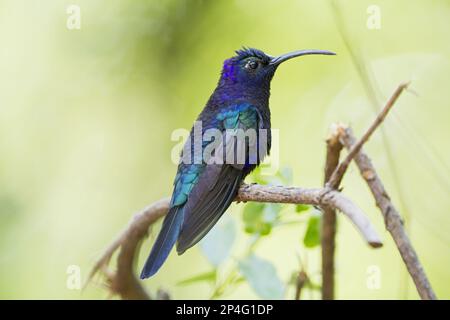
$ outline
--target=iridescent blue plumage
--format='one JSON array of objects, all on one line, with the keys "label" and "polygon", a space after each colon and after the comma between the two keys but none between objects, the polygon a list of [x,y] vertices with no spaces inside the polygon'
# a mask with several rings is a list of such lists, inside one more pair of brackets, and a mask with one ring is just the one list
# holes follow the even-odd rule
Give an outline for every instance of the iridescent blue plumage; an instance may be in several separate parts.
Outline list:
[{"label": "iridescent blue plumage", "polygon": [[[226,132],[254,130],[255,134],[254,139],[249,137],[244,144],[237,146],[238,154],[244,154],[243,159],[233,158],[232,162],[212,163],[203,157],[200,162],[188,163],[181,161],[175,178],[170,208],[156,241],[141,273],[141,278],[147,278],[156,273],[168,256],[173,246],[177,243],[177,252],[181,254],[202,239],[207,232],[211,229],[233,201],[240,185],[247,174],[251,172],[269,152],[271,144],[269,99],[270,93],[270,83],[277,67],[282,62],[295,56],[314,53],[319,51],[301,51],[274,58],[256,49],[244,49],[236,51],[236,56],[225,60],[220,79],[217,86],[197,120],[202,126],[202,133],[205,134],[208,129],[215,129],[224,134],[219,140],[220,146],[214,151],[213,158],[225,160],[220,150],[227,155],[230,139]],[[194,128],[184,148],[184,152],[195,153]],[[201,148],[205,153],[211,141],[203,140]],[[249,152],[252,148],[256,149],[256,153]],[[262,132],[266,134],[263,140]]]}]

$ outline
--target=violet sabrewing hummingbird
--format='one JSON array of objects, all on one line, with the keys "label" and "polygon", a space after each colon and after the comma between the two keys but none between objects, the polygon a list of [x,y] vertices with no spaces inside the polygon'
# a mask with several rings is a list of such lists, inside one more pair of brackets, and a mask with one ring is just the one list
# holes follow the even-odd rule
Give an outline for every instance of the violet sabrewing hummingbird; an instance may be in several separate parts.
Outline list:
[{"label": "violet sabrewing hummingbird", "polygon": [[[150,277],[156,273],[165,261],[175,243],[178,254],[182,254],[197,243],[209,232],[233,201],[244,178],[269,154],[271,145],[269,100],[270,92],[270,84],[274,74],[280,64],[292,58],[310,54],[335,55],[333,52],[321,50],[300,50],[274,57],[256,49],[244,48],[237,51],[235,56],[224,61],[222,72],[217,86],[197,120],[201,127],[201,135],[212,128],[215,132],[223,133],[225,137],[215,138],[219,142],[210,154],[209,160],[203,154],[211,144],[203,140],[200,145],[201,161],[184,161],[200,153],[195,151],[195,131],[193,127],[183,150],[174,183],[174,187],[169,209],[155,243],[141,273],[141,280]],[[237,158],[234,156],[224,159],[228,155],[230,140],[228,130],[255,130],[257,139],[244,138],[244,143],[232,145],[231,150],[237,152]],[[267,133],[263,140],[261,132]],[[249,149],[256,150],[253,154]]]}]

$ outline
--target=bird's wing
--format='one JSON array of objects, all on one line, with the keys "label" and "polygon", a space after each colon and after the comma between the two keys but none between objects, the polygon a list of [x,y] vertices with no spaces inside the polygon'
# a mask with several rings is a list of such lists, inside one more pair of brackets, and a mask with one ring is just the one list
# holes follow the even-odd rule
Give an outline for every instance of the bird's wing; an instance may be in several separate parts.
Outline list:
[{"label": "bird's wing", "polygon": [[186,213],[177,244],[177,253],[181,254],[194,245],[204,237],[216,223],[229,206],[235,197],[241,182],[244,178],[243,171],[228,165],[221,166],[217,165],[208,165],[201,177],[199,182],[194,188],[184,208]]},{"label": "bird's wing", "polygon": [[[235,197],[241,182],[250,170],[245,164],[191,164],[180,162],[174,184],[174,190],[170,205],[170,209],[164,221],[163,226],[141,273],[141,278],[146,278],[154,275],[166,259],[177,239],[177,250],[180,254],[200,241],[215,224],[226,210]],[[259,129],[263,122],[257,109],[249,104],[233,105],[216,115],[216,122],[209,125],[222,131],[240,129],[246,130],[250,128]],[[253,147],[259,142],[249,139],[247,147]],[[256,160],[248,158],[249,162]],[[221,145],[218,150],[223,150]],[[248,156],[253,156],[247,152]]]},{"label": "bird's wing", "polygon": [[[245,175],[243,164],[228,164],[211,164],[205,165],[196,182],[190,189],[184,209],[184,220],[179,238],[177,244],[177,252],[180,254],[200,241],[216,223],[232,202]],[[237,129],[257,129],[260,117],[256,108],[250,105],[238,105],[223,111],[217,115],[222,131]]]}]

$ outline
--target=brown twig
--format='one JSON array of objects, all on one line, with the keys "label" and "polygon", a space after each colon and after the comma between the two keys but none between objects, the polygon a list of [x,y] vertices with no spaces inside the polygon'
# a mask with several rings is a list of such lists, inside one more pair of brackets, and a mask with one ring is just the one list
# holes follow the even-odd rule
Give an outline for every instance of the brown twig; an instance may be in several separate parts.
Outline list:
[{"label": "brown twig", "polygon": [[[340,183],[352,160],[364,144],[368,141],[371,136],[383,121],[403,91],[408,87],[409,83],[404,83],[399,85],[388,101],[385,106],[373,122],[365,133],[352,147],[344,160],[339,165],[339,158],[340,152],[343,146],[339,139],[339,129],[335,128],[327,142],[327,157],[325,167],[325,186],[334,189],[339,188]],[[323,207],[322,236],[322,299],[329,300],[334,298],[334,257],[335,247],[336,221],[336,214],[334,209]]]},{"label": "brown twig", "polygon": [[[322,300],[330,300],[334,299],[335,268],[334,268],[336,227],[337,223],[336,211],[332,208],[328,207],[324,207],[323,210],[321,240],[322,264]],[[327,150],[325,166],[324,184],[325,186],[339,163],[340,153],[343,147],[343,146],[339,140],[339,135],[336,130],[332,130],[329,137],[326,142],[327,144]]]},{"label": "brown twig", "polygon": [[[104,253],[98,260],[91,272],[88,281],[97,273],[101,271],[106,275],[111,293],[120,295],[124,299],[150,299],[148,295],[133,273],[133,262],[139,243],[145,236],[149,227],[156,221],[167,213],[169,203],[169,199],[162,199],[147,207],[135,216],[129,225],[110,246],[106,249]],[[242,184],[235,201],[249,201],[298,204],[308,204],[334,208],[342,212],[351,220],[368,244],[375,248],[382,246],[380,238],[368,219],[361,210],[340,192],[326,188],[309,189],[293,187],[251,185]],[[113,254],[120,248],[117,264],[118,268],[116,272],[112,272],[107,268]]]},{"label": "brown twig", "polygon": [[352,160],[361,148],[369,139],[373,133],[383,121],[401,94],[408,86],[409,82],[399,85],[393,94],[388,101],[383,109],[378,115],[367,131],[365,133],[360,139],[359,141],[355,143],[349,151],[345,159],[339,165],[334,171],[332,175],[327,184],[330,188],[334,189],[338,188],[347,169]]},{"label": "brown twig", "polygon": [[[380,210],[384,218],[385,224],[387,229],[390,233],[410,274],[414,282],[420,297],[428,300],[437,298],[434,292],[422,266],[409,238],[404,230],[402,218],[392,202],[371,161],[361,148],[356,154],[354,160],[357,165],[362,176],[367,183],[376,201],[376,205]],[[354,150],[357,143],[355,138],[350,128],[342,126],[339,131],[341,141],[347,149]]]},{"label": "brown twig", "polygon": [[315,205],[321,207],[331,207],[338,210],[348,217],[369,245],[375,248],[383,246],[379,236],[363,212],[350,200],[341,193],[337,191],[326,188],[315,188],[309,189],[297,187],[271,186],[265,186],[254,184],[250,185],[243,183],[236,198],[237,201],[251,201],[277,203],[306,204]]},{"label": "brown twig", "polygon": [[[102,271],[106,277],[108,286],[112,294],[116,294],[120,295],[122,299],[131,299],[135,300],[150,299],[150,297],[136,278],[133,272],[133,264],[135,259],[135,255],[140,242],[146,236],[149,226],[167,213],[169,205],[169,199],[166,198],[158,201],[144,208],[140,213],[136,214],[128,226],[107,248],[91,270],[87,283],[92,279],[97,272]],[[117,271],[115,272],[108,269],[108,265],[114,252],[120,248],[120,251],[117,260]]]},{"label": "brown twig", "polygon": [[308,282],[309,280],[307,273],[303,270],[300,270],[297,275],[296,280],[295,278],[296,283],[295,288],[295,295],[294,299],[296,300],[300,300],[303,289]]}]

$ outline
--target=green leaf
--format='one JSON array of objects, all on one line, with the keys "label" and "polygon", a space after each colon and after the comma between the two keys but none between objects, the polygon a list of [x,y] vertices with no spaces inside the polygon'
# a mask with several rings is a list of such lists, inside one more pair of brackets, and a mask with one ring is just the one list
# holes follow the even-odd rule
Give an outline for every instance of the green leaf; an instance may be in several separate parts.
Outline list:
[{"label": "green leaf", "polygon": [[243,212],[243,219],[245,223],[249,223],[249,224],[253,223],[259,219],[261,218],[265,205],[264,203],[254,202],[248,202],[245,206]]},{"label": "green leaf", "polygon": [[292,169],[289,167],[284,167],[279,170],[275,175],[262,175],[262,166],[260,166],[254,170],[251,175],[251,178],[253,182],[264,185],[291,185],[293,181]]},{"label": "green leaf", "polygon": [[285,288],[283,283],[278,276],[275,268],[271,262],[251,254],[239,262],[239,269],[241,273],[258,296],[264,299],[283,299]]},{"label": "green leaf", "polygon": [[181,281],[176,284],[178,285],[187,285],[198,282],[216,282],[217,276],[217,271],[215,268],[214,270],[199,274],[190,278]]},{"label": "green leaf", "polygon": [[268,184],[268,177],[261,174],[261,167],[257,167],[252,173],[251,176],[254,182],[263,185]]},{"label": "green leaf", "polygon": [[236,225],[234,219],[229,215],[224,215],[219,221],[200,243],[200,247],[203,253],[206,257],[210,263],[217,267],[229,257],[233,245],[237,234]]},{"label": "green leaf", "polygon": [[254,182],[261,185],[265,185],[269,184],[269,179],[264,178],[263,176],[259,175],[260,176],[255,176],[254,178]]},{"label": "green leaf", "polygon": [[319,245],[321,241],[320,236],[321,215],[311,215],[311,216],[308,221],[308,224],[303,241],[305,247],[309,248],[313,248]]},{"label": "green leaf", "polygon": [[277,204],[267,204],[261,203],[251,202],[246,204],[243,213],[244,228],[247,233],[265,235],[269,235],[277,219],[279,213],[281,209],[281,205]]},{"label": "green leaf", "polygon": [[312,290],[319,291],[323,288],[322,287],[320,284],[314,283],[310,281],[309,281],[306,286],[310,289]]},{"label": "green leaf", "polygon": [[298,213],[303,213],[311,209],[311,206],[303,204],[298,204],[297,206],[296,204],[295,211]]},{"label": "green leaf", "polygon": [[263,218],[265,203],[250,202],[245,205],[243,213],[243,219],[245,231],[248,233],[254,234],[255,233],[266,234],[270,233],[271,226],[266,225]]}]

